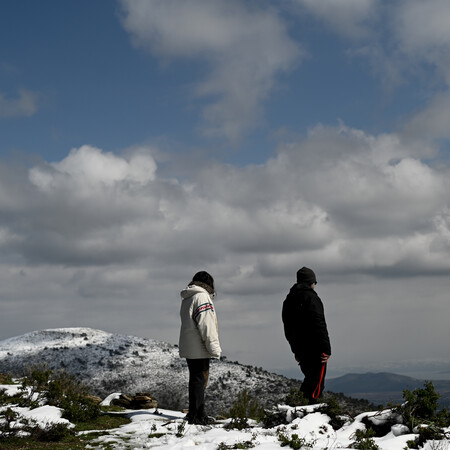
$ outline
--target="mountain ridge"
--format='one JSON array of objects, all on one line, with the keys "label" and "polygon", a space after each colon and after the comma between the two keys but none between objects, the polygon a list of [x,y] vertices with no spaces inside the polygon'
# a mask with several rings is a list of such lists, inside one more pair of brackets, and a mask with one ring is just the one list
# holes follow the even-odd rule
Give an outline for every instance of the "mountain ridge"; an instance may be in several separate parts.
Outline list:
[{"label": "mountain ridge", "polygon": [[[56,328],[38,331],[0,341],[0,372],[9,373],[15,376],[22,376],[29,366],[44,364],[53,370],[63,369],[73,374],[90,387],[94,394],[104,397],[114,392],[149,392],[157,399],[160,406],[171,409],[185,409],[188,404],[188,371],[186,361],[178,356],[178,346],[152,339],[133,336],[114,334],[88,328]],[[216,414],[229,409],[239,393],[245,388],[265,405],[275,405],[293,388],[298,386],[298,380],[289,379],[281,375],[270,373],[262,369],[224,360],[211,360],[210,378],[207,393],[207,407]]]},{"label": "mountain ridge", "polygon": [[[363,374],[357,373],[350,373],[339,377],[327,379],[327,389],[355,398],[364,398],[375,404],[402,403],[403,399],[403,391],[407,389],[412,390],[423,387],[425,380],[387,372],[368,372]],[[450,407],[450,380],[432,380],[435,389],[440,395],[439,403],[443,407]]]}]

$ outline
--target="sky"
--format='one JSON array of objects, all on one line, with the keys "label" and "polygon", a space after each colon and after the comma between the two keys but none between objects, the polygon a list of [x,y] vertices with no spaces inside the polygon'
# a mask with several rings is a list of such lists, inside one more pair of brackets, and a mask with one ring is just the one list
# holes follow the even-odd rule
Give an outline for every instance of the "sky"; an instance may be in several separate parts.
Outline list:
[{"label": "sky", "polygon": [[450,178],[450,3],[445,0],[286,0],[282,1],[190,0],[67,0],[5,0],[0,7],[0,340],[39,329],[81,326],[178,343],[180,292],[198,270],[207,270],[216,279],[216,308],[223,354],[232,360],[290,374],[299,372],[283,333],[280,309],[300,267],[311,267],[318,276],[317,292],[324,304],[332,348],[329,372],[435,369],[449,372]]}]

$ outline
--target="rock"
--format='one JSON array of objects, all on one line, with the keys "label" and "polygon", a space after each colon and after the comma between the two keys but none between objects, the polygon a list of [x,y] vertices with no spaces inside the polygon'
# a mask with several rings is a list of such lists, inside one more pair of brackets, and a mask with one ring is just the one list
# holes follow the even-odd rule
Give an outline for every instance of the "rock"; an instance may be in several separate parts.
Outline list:
[{"label": "rock", "polygon": [[99,404],[103,401],[102,400],[100,397],[93,395],[87,395],[86,398],[93,401],[94,403]]},{"label": "rock", "polygon": [[129,409],[146,409],[157,408],[158,404],[156,400],[148,393],[136,393],[136,395],[132,396],[121,394],[119,398],[112,400],[111,404],[123,407]]}]

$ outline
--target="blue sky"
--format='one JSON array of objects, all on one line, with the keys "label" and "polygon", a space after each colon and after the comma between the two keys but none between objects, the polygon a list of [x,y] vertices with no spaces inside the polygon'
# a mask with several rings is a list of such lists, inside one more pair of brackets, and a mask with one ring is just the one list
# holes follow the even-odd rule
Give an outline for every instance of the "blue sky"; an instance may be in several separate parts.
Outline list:
[{"label": "blue sky", "polygon": [[[201,147],[215,156],[239,164],[262,162],[274,151],[274,140],[280,130],[303,134],[318,123],[334,125],[340,120],[353,127],[376,133],[395,130],[415,110],[423,106],[432,88],[425,83],[418,83],[408,72],[400,86],[385,88],[370,66],[371,62],[356,53],[368,40],[359,41],[334,33],[295,6],[295,2],[285,2],[277,13],[285,28],[286,38],[304,54],[293,59],[289,68],[273,78],[274,87],[261,104],[260,122],[243,127],[237,142],[219,138],[206,139],[199,131],[201,111],[207,100],[193,98],[193,86],[201,81],[210,69],[210,58],[199,55],[194,58],[152,55],[148,48],[134,47],[121,19],[124,15],[121,5],[112,1],[80,2],[24,2],[5,2],[1,17],[2,95],[11,102],[18,100],[21,88],[35,95],[33,115],[6,117],[2,124],[2,154],[17,150],[39,154],[47,160],[60,160],[73,147],[89,144],[114,152],[133,144],[163,139],[177,142],[182,149]],[[277,5],[264,3],[266,7]]]},{"label": "blue sky", "polygon": [[332,372],[387,367],[409,367],[433,359],[450,366],[447,283],[450,267],[449,147],[450,83],[450,6],[447,1],[315,0],[256,1],[162,0],[31,1],[17,0],[0,4],[0,189],[1,339],[38,329],[67,326],[85,326],[177,342],[178,329],[178,293],[197,270],[207,269],[217,278],[219,320],[225,355],[274,370],[296,369],[280,327],[281,304],[300,266],[311,266],[318,274],[334,348]]}]

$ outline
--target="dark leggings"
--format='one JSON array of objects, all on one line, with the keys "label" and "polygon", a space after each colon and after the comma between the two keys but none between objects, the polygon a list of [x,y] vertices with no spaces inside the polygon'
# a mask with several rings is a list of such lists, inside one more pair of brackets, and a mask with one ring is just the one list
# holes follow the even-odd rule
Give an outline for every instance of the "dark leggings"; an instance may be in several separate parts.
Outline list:
[{"label": "dark leggings", "polygon": [[[321,397],[323,392],[326,372],[326,363],[322,375],[322,364],[320,358],[302,358],[299,364],[302,371],[305,377],[300,389],[304,396],[309,402],[311,404],[317,403],[317,398]],[[313,398],[313,393],[315,393],[316,398]]]},{"label": "dark leggings", "polygon": [[209,374],[209,369],[210,359],[187,359],[187,362],[189,370],[189,412],[188,414],[189,420],[195,421],[205,418],[205,401],[204,399],[205,389],[208,382]]}]

